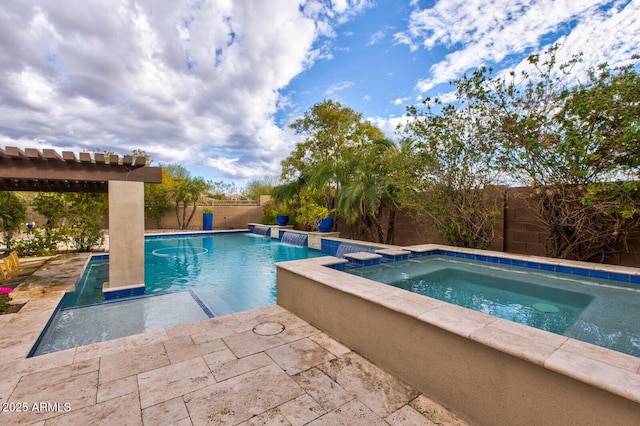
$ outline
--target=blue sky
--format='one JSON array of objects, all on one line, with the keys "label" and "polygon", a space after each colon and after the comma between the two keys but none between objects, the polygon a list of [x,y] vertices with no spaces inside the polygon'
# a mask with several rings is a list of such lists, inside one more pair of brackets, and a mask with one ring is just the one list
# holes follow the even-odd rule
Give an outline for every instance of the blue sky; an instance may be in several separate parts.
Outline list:
[{"label": "blue sky", "polygon": [[177,162],[195,175],[244,185],[249,179],[278,174],[280,162],[300,139],[287,126],[315,104],[329,97],[361,113],[393,139],[395,127],[403,122],[405,108],[428,96],[446,97],[452,88],[446,83],[484,64],[499,71],[522,66],[527,56],[560,42],[559,60],[583,51],[584,61],[578,73],[600,63],[623,64],[640,51],[640,0],[442,0],[438,1],[310,0],[175,0],[167,3],[153,0],[4,0],[0,15],[0,145],[80,151],[114,151],[123,154],[142,148],[158,163]]}]

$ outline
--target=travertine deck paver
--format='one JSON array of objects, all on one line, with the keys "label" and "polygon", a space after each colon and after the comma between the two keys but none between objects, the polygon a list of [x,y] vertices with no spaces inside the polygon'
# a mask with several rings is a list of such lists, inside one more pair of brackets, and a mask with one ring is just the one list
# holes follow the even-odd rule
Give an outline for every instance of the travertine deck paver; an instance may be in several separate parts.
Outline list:
[{"label": "travertine deck paver", "polygon": [[19,313],[3,316],[0,321],[0,359],[4,360],[0,373],[0,425],[79,425],[110,424],[129,425],[257,425],[268,424],[291,425],[331,425],[424,424],[465,425],[460,419],[398,379],[379,369],[365,359],[288,311],[276,305],[52,353],[32,358],[25,358],[63,293],[82,270],[86,256],[55,259],[54,267],[66,267],[66,271],[56,276],[55,269],[47,268],[15,295],[27,303]]},{"label": "travertine deck paver", "polygon": [[[400,380],[379,369],[360,356],[282,308],[274,306],[172,327],[159,332],[138,335],[27,359],[12,364],[13,372],[2,371],[5,385],[0,389],[5,411],[0,413],[0,424],[88,424],[111,424],[117,418],[119,424],[142,425],[179,424],[252,425],[256,424],[309,425],[445,424],[461,425],[465,423]],[[263,323],[281,323],[285,330],[273,336],[260,336],[252,330]],[[23,412],[14,412],[19,405]]]}]

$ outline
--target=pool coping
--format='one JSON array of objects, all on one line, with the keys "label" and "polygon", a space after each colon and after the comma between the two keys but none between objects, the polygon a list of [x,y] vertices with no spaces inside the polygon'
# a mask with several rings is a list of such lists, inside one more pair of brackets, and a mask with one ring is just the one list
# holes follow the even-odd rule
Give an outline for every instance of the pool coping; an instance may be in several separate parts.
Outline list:
[{"label": "pool coping", "polygon": [[[399,313],[520,359],[638,403],[640,403],[640,358],[629,355],[577,340],[527,326],[454,305],[327,267],[345,261],[334,257],[320,257],[318,258],[276,263],[278,274],[287,271],[301,277],[307,278],[325,286]],[[503,254],[510,259],[545,261],[553,264],[577,267],[593,267],[583,262],[568,261],[529,256]],[[442,249],[457,251],[464,250],[440,245],[431,244],[407,247],[429,250]],[[640,269],[625,267],[607,266],[603,269],[619,272],[638,274]],[[322,329],[321,325],[315,323],[285,302],[282,306]],[[278,275],[278,303],[281,303],[281,283]],[[504,255],[500,252],[476,251],[476,253]]]},{"label": "pool coping", "polygon": [[[1,316],[2,324],[0,331],[0,350],[5,361],[15,361],[27,358],[29,354],[39,340],[41,335],[51,320],[64,295],[68,292],[74,290],[92,256],[90,253],[75,253],[54,256],[49,262],[29,277],[11,293],[12,304],[25,304],[18,313]],[[19,333],[14,332],[17,328]]]},{"label": "pool coping", "polygon": [[593,278],[607,279],[619,283],[627,283],[628,285],[618,285],[616,286],[640,291],[640,268],[626,266],[606,264],[551,258],[539,256],[517,254],[477,249],[468,249],[457,247],[434,244],[424,244],[402,247],[415,255],[442,254],[449,256],[500,264],[505,265],[524,267],[532,269]]}]

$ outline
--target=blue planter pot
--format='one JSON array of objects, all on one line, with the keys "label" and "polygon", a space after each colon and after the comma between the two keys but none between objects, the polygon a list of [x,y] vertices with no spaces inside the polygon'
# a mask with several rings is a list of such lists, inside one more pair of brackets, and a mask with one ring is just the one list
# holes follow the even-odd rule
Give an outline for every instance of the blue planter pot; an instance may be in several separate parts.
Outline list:
[{"label": "blue planter pot", "polygon": [[330,218],[325,218],[318,221],[317,226],[319,232],[329,232],[332,230],[334,222],[334,218],[328,217]]},{"label": "blue planter pot", "polygon": [[212,230],[213,224],[213,213],[203,213],[203,230]]},{"label": "blue planter pot", "polygon": [[277,215],[276,218],[276,223],[280,226],[286,226],[289,220],[289,216],[285,215]]}]

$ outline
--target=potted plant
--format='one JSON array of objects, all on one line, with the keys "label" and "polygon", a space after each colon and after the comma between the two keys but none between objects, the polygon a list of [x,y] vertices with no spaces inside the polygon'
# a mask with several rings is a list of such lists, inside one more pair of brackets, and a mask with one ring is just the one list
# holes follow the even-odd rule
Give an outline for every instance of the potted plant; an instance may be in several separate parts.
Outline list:
[{"label": "potted plant", "polygon": [[203,230],[212,230],[213,226],[213,211],[211,207],[204,207],[203,210]]},{"label": "potted plant", "polygon": [[325,216],[325,217],[318,219],[317,223],[316,225],[319,232],[329,232],[333,229],[334,219],[334,218],[329,216]]},{"label": "potted plant", "polygon": [[307,230],[316,229],[321,232],[329,232],[333,226],[333,219],[331,216],[332,211],[323,206],[313,203],[308,203],[301,206],[298,210],[296,217],[296,221],[304,225]]},{"label": "potted plant", "polygon": [[291,214],[291,201],[286,201],[279,204],[275,206],[274,211],[276,223],[280,226],[286,226],[289,221]]},{"label": "potted plant", "polygon": [[276,221],[277,225],[282,226],[286,226],[289,220],[289,216],[288,215],[284,215],[281,214],[277,215],[276,216]]}]

